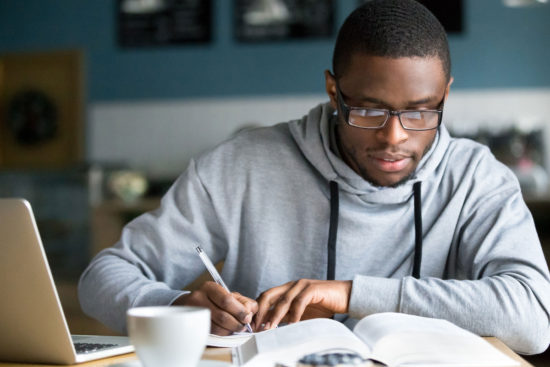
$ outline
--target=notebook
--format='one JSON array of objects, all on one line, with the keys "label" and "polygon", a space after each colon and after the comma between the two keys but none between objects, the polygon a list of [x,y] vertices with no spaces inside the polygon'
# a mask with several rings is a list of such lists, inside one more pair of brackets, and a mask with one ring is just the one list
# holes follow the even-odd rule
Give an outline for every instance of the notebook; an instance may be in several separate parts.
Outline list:
[{"label": "notebook", "polygon": [[2,298],[0,302],[0,361],[58,364],[73,364],[125,353],[133,352],[133,348],[127,337],[79,335],[70,335],[68,327],[57,292],[30,204],[25,199],[0,199],[0,288]]}]

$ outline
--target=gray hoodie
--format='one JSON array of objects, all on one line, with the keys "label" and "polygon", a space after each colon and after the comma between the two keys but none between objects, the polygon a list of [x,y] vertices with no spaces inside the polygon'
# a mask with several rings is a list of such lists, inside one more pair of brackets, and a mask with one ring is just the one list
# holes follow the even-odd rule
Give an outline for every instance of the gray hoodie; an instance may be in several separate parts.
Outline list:
[{"label": "gray hoodie", "polygon": [[[130,307],[169,304],[185,292],[183,288],[205,270],[194,249],[199,243],[214,262],[225,259],[222,275],[229,288],[252,298],[271,287],[302,278],[327,279],[327,244],[330,214],[330,180],[338,183],[339,198],[334,279],[353,280],[348,323],[372,313],[391,311],[445,319],[482,336],[495,335],[519,353],[541,353],[549,343],[550,278],[532,218],[523,200],[517,180],[511,171],[496,160],[486,147],[469,140],[451,138],[444,126],[440,127],[435,141],[408,182],[396,188],[376,187],[367,182],[342,161],[333,145],[333,110],[328,103],[313,108],[303,119],[241,133],[193,161],[164,196],[159,209],[142,215],[125,226],[118,244],[99,253],[83,274],[79,286],[79,298],[84,311],[116,330],[125,332],[125,312]],[[421,181],[422,259],[419,279],[412,277],[415,242],[413,183]]]}]

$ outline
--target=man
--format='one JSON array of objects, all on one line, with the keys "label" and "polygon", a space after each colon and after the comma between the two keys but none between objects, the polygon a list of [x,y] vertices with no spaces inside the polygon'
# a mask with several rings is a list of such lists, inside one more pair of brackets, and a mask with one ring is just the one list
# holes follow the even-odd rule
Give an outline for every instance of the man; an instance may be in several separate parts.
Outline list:
[{"label": "man", "polygon": [[[331,102],[315,107],[303,119],[240,134],[192,162],[163,198],[160,209],[143,215],[126,226],[119,242],[96,257],[82,277],[79,289],[83,310],[117,330],[125,331],[125,310],[134,306],[179,304],[205,306],[212,310],[212,333],[223,334],[241,330],[249,322],[258,331],[309,317],[334,317],[348,324],[371,313],[390,311],[447,319],[480,335],[495,335],[521,354],[543,352],[549,341],[550,278],[530,213],[523,201],[517,180],[508,168],[497,162],[487,148],[468,140],[451,138],[440,120],[452,81],[448,45],[443,28],[431,13],[413,0],[372,0],[351,14],[341,28],[334,48],[333,73],[325,71],[326,89]],[[193,247],[200,244],[214,262],[225,259],[222,276],[234,294],[229,294],[211,281],[192,293],[181,289],[205,270]]]}]

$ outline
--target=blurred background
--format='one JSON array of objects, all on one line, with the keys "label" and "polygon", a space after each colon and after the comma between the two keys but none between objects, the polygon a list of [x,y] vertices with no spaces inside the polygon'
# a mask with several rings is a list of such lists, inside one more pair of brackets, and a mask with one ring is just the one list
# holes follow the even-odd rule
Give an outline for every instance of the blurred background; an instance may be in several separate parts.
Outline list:
[{"label": "blurred background", "polygon": [[[326,100],[323,71],[331,68],[332,50],[338,28],[360,0],[0,0],[0,197],[26,197],[33,205],[46,250],[73,332],[109,332],[80,314],[75,294],[76,279],[94,254],[117,241],[122,225],[143,211],[157,207],[161,195],[186,167],[188,160],[222,141],[241,129],[300,118],[311,108]],[[550,122],[550,5],[542,0],[438,0],[422,2],[432,9],[446,27],[450,44],[454,82],[443,120],[454,135],[472,137],[490,146],[496,156],[516,171],[545,247],[550,247],[547,229],[550,198],[548,187]]]}]

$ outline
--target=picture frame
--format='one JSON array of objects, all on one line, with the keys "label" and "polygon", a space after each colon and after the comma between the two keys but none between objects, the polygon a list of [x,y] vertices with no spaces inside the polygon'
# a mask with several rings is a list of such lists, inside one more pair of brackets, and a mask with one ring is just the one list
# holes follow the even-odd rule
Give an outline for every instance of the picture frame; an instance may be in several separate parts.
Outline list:
[{"label": "picture frame", "polygon": [[84,126],[83,121],[84,89],[84,55],[79,49],[30,53],[13,53],[0,55],[0,149],[0,167],[16,169],[23,168],[64,168],[82,163],[84,152]]},{"label": "picture frame", "polygon": [[331,0],[234,0],[234,13],[235,35],[238,42],[254,42],[277,41],[331,38],[335,33],[335,2]]},{"label": "picture frame", "polygon": [[210,43],[212,36],[212,0],[152,0],[148,1],[134,0],[116,0],[117,28],[118,45],[125,48],[155,46],[170,46],[188,44]]}]

